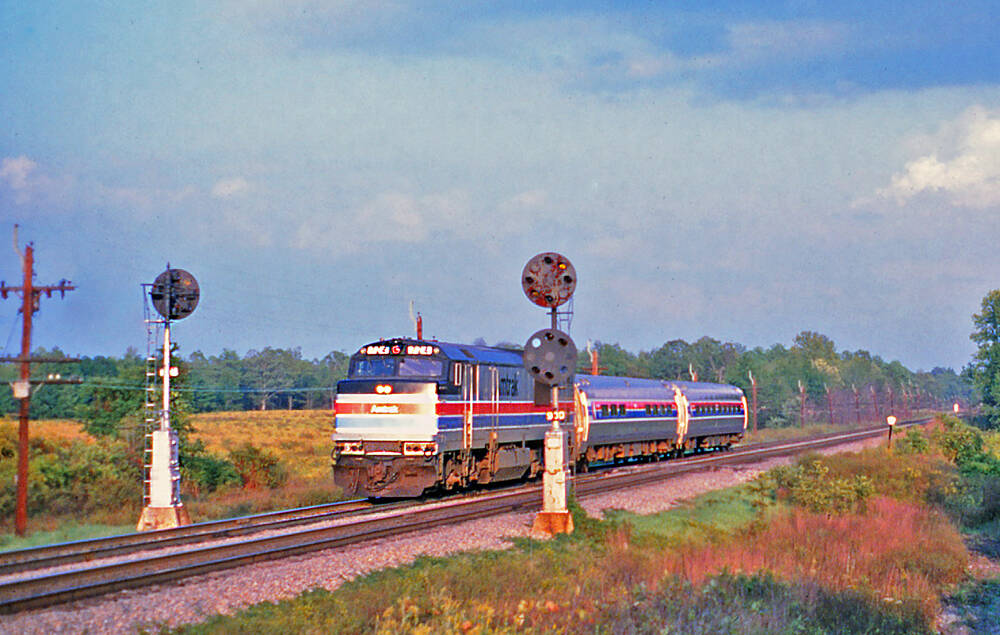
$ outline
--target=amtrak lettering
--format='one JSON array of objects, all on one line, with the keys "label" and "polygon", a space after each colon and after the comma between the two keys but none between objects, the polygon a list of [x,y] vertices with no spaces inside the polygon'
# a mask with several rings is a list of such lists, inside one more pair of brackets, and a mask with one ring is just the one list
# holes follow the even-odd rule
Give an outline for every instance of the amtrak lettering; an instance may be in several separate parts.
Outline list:
[{"label": "amtrak lettering", "polygon": [[370,414],[399,414],[399,410],[400,410],[398,405],[384,405],[372,404],[370,411]]}]

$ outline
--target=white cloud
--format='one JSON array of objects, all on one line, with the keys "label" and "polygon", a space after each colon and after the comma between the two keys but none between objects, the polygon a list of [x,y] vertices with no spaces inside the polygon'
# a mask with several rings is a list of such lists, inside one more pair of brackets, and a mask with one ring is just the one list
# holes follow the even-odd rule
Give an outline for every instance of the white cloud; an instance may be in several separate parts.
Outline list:
[{"label": "white cloud", "polygon": [[18,157],[4,157],[0,163],[0,193],[5,187],[12,193],[14,201],[19,205],[31,204],[35,205],[39,204],[56,208],[62,208],[70,198],[75,186],[74,180],[70,175],[51,175],[35,161],[23,155]]},{"label": "white cloud", "polygon": [[1000,113],[977,106],[969,109],[954,121],[945,123],[935,135],[917,139],[912,144],[930,151],[907,162],[903,171],[892,176],[890,185],[877,191],[879,197],[895,201],[900,207],[921,194],[936,194],[942,196],[951,204],[977,209],[982,209],[1000,205]]},{"label": "white cloud", "polygon": [[26,190],[29,186],[29,178],[31,174],[37,167],[37,163],[23,155],[19,157],[5,157],[0,164],[0,178],[3,178],[7,183],[8,187],[15,190]]},{"label": "white cloud", "polygon": [[13,193],[15,202],[20,205],[28,203],[32,198],[33,193],[43,184],[44,179],[40,179],[36,171],[39,164],[23,155],[18,157],[4,157],[0,165],[0,179]]},{"label": "white cloud", "polygon": [[211,194],[214,198],[223,199],[229,199],[247,193],[251,187],[250,183],[243,177],[234,177],[232,178],[222,179],[216,182],[211,189]]}]

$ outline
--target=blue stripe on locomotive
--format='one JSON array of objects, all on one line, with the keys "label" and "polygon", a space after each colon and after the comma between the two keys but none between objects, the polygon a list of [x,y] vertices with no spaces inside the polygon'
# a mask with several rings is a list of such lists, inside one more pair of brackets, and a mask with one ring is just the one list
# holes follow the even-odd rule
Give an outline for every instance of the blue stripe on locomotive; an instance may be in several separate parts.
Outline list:
[{"label": "blue stripe on locomotive", "polygon": [[[551,428],[551,424],[546,418],[544,414],[504,414],[496,415],[488,414],[477,414],[473,416],[473,429],[478,431],[495,427],[500,428],[535,427],[543,425]],[[438,430],[461,430],[463,426],[463,417],[459,415],[438,415]]]}]

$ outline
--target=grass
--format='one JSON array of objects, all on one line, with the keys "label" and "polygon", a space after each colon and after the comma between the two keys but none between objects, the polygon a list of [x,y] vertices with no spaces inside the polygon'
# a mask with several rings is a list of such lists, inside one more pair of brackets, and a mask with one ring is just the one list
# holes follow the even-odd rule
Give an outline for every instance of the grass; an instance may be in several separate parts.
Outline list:
[{"label": "grass", "polygon": [[193,438],[204,442],[208,450],[224,456],[230,450],[248,441],[274,452],[288,467],[293,474],[305,479],[330,478],[330,453],[332,449],[333,415],[332,410],[275,410],[263,411],[205,413],[193,415],[190,420],[195,430]]},{"label": "grass", "polygon": [[[93,442],[93,438],[86,432],[82,423],[72,420],[53,419],[55,420],[29,420],[29,437],[40,437],[59,445],[68,445],[74,441],[80,441],[89,443]],[[16,439],[19,424],[17,419],[0,419],[0,434],[12,433]]]},{"label": "grass", "polygon": [[268,488],[246,489],[235,487],[222,489],[205,496],[184,498],[184,502],[193,520],[197,521],[243,516],[271,511],[316,505],[345,499],[341,489],[333,485],[332,478],[322,478],[308,479],[297,476],[290,478],[285,484],[273,489]]},{"label": "grass", "polygon": [[620,510],[607,510],[603,517],[611,522],[629,526],[638,535],[670,539],[681,537],[685,540],[705,540],[739,531],[758,521],[758,508],[745,488],[739,487],[705,493],[682,503],[678,507],[653,515],[640,515]]},{"label": "grass", "polygon": [[136,525],[134,521],[133,523],[125,525],[90,524],[62,524],[51,530],[35,531],[23,537],[19,537],[12,534],[0,534],[0,551],[15,550],[60,543],[131,533],[135,531]]}]

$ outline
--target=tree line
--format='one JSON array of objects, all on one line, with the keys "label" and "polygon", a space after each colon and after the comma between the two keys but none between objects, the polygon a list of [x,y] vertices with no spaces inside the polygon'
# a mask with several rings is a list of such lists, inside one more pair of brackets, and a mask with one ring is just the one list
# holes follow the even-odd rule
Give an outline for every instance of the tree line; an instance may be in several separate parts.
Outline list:
[{"label": "tree line", "polygon": [[[242,356],[231,350],[224,350],[219,355],[207,356],[199,350],[185,357],[175,350],[171,360],[178,369],[178,376],[172,383],[188,412],[331,408],[336,381],[346,377],[349,356],[339,351],[332,352],[321,358],[305,359],[299,349],[268,348],[253,350]],[[33,363],[33,377],[47,377],[58,373],[62,378],[77,377],[83,379],[80,385],[39,385],[32,394],[31,408],[32,418],[72,418],[90,421],[119,421],[126,412],[134,412],[142,407],[147,374],[157,363],[149,364],[145,356],[130,348],[122,357],[84,357],[68,363]],[[0,413],[16,413],[19,405],[9,390],[0,390]],[[0,381],[9,382],[17,379],[17,364],[5,364],[0,367]],[[70,357],[60,350],[38,349],[31,354],[36,357],[65,359]]]},{"label": "tree line", "polygon": [[[974,388],[965,374],[958,374],[953,369],[938,367],[926,372],[909,370],[898,361],[889,362],[864,350],[838,352],[833,340],[819,333],[804,330],[795,337],[790,348],[777,343],[769,348],[757,347],[750,349],[738,343],[720,341],[706,336],[690,343],[680,339],[669,341],[656,350],[632,353],[615,344],[598,343],[591,348],[597,351],[601,373],[659,379],[692,380],[731,384],[740,387],[749,398],[751,394],[751,375],[757,386],[761,426],[793,425],[798,422],[802,396],[814,405],[827,402],[829,392],[844,394],[872,393],[895,396],[901,406],[905,398],[927,406],[948,407],[956,401],[967,407],[977,400]],[[590,372],[591,365],[588,351],[580,351],[577,372]]]},{"label": "tree line", "polygon": [[[950,404],[955,401],[968,405],[976,398],[967,373],[961,376],[949,368],[936,368],[928,372],[912,372],[897,361],[888,362],[864,350],[838,352],[831,338],[806,330],[795,337],[790,348],[777,343],[766,350],[704,337],[692,342],[672,340],[655,349],[633,353],[616,344],[598,343],[592,347],[597,351],[602,374],[665,379],[690,379],[738,385],[750,396],[751,372],[757,384],[762,425],[789,425],[797,419],[801,384],[807,397],[819,402],[829,390],[853,389],[892,391],[897,395],[923,395],[937,403]],[[299,349],[267,348],[240,355],[229,349],[211,357],[198,350],[185,357],[177,351],[174,358],[180,372],[174,383],[189,412],[331,408],[336,382],[346,376],[349,356],[336,350],[321,358],[305,359]],[[55,373],[82,377],[82,385],[42,385],[32,396],[32,417],[86,419],[93,427],[114,426],[128,412],[141,408],[147,369],[147,359],[131,349],[121,357],[85,357],[73,363],[35,364],[35,376]],[[0,392],[0,412],[16,413],[18,404],[8,389]],[[0,366],[0,378],[8,382],[16,379],[17,367],[13,363]],[[577,372],[589,372],[591,364],[587,351],[581,351]],[[60,350],[36,350],[37,357],[67,357]]]}]

